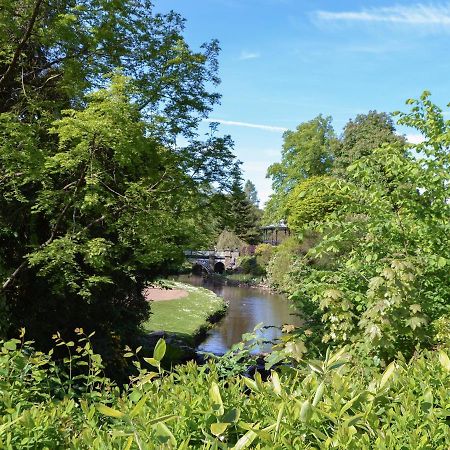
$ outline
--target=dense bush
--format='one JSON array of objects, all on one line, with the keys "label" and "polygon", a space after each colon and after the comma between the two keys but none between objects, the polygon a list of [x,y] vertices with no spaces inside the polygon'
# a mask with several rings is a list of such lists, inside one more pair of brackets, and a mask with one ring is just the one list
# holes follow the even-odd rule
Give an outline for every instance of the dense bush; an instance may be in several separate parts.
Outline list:
[{"label": "dense bush", "polygon": [[[450,305],[450,285],[448,281],[448,268],[450,264],[450,206],[448,188],[450,181],[450,122],[444,120],[442,111],[431,103],[427,92],[418,100],[410,100],[412,111],[401,115],[398,123],[416,128],[424,137],[424,143],[406,146],[402,140],[372,150],[346,168],[346,180],[338,179],[330,181],[329,190],[338,190],[342,201],[333,205],[333,211],[317,213],[307,226],[316,238],[307,252],[285,252],[280,248],[269,266],[269,278],[275,286],[292,294],[300,309],[308,308],[315,318],[320,312],[320,328],[323,342],[329,345],[340,345],[350,342],[362,342],[369,354],[389,361],[400,351],[411,356],[418,344],[427,346],[443,341],[447,322],[439,317],[448,317]],[[303,219],[298,221],[299,227],[293,225],[295,238],[300,241],[304,236]],[[320,182],[311,195],[321,199]],[[303,206],[303,197],[299,197],[297,206]]]},{"label": "dense bush", "polygon": [[[289,340],[282,352],[293,364],[272,371],[265,382],[258,373],[251,379],[238,375],[226,375],[226,361],[211,362],[200,367],[193,363],[177,367],[171,372],[164,372],[159,365],[165,351],[165,343],[160,340],[152,357],[135,362],[139,374],[121,390],[101,374],[101,358],[92,353],[87,336],[79,329],[80,342],[64,342],[56,335],[57,345],[68,350],[64,370],[54,363],[51,356],[34,351],[29,345],[17,340],[2,343],[0,358],[0,426],[1,430],[0,443],[3,448],[102,449],[106,448],[147,449],[186,449],[191,448],[214,449],[285,449],[331,448],[348,449],[448,449],[450,444],[450,428],[448,423],[450,362],[447,351],[425,352],[416,355],[409,363],[400,358],[383,369],[362,364],[344,349],[332,354],[328,352],[324,360],[303,362],[302,347]],[[227,356],[236,362],[239,354]],[[133,351],[126,355],[133,358]]]},{"label": "dense bush", "polygon": [[265,275],[265,268],[261,266],[258,262],[256,257],[252,256],[244,256],[239,259],[238,263],[238,267],[241,272],[245,274],[249,274],[253,276],[257,277]]},{"label": "dense bush", "polygon": [[287,197],[286,206],[286,214],[289,228],[294,232],[302,232],[310,222],[315,222],[324,220],[326,216],[335,210],[344,200],[342,192],[338,187],[333,178],[326,176],[314,176],[303,181],[296,185]]},{"label": "dense bush", "polygon": [[300,244],[296,238],[292,236],[286,239],[277,247],[275,252],[269,263],[267,270],[268,281],[272,287],[285,292],[289,292],[292,287],[290,281],[290,273],[294,263],[301,253],[300,250]]},{"label": "dense bush", "polygon": [[219,236],[217,241],[216,248],[218,251],[231,250],[235,250],[244,251],[247,245],[244,241],[237,236],[234,232],[227,230],[223,230]]},{"label": "dense bush", "polygon": [[264,243],[257,245],[255,249],[255,255],[257,259],[258,264],[263,267],[266,268],[270,261],[276,250],[276,249],[277,248],[270,244]]}]

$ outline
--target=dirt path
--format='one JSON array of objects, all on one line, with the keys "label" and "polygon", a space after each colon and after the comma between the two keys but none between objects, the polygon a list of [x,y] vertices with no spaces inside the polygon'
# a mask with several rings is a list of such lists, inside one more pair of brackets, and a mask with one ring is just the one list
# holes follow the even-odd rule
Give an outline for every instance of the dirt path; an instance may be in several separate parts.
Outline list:
[{"label": "dirt path", "polygon": [[165,301],[184,298],[188,296],[188,291],[181,289],[166,289],[149,287],[144,290],[144,296],[147,301]]}]

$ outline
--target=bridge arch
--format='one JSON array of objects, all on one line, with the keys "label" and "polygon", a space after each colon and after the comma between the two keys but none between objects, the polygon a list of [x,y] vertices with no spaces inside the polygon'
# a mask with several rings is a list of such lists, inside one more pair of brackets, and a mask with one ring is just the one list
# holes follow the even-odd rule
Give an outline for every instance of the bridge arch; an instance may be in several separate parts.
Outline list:
[{"label": "bridge arch", "polygon": [[223,274],[225,271],[225,264],[221,261],[219,261],[214,264],[214,272],[216,273]]}]

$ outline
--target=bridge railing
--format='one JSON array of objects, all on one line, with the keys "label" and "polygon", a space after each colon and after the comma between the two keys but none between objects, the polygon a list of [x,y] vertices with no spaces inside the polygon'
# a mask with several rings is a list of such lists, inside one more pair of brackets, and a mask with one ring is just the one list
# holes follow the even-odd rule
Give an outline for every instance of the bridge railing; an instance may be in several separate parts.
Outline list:
[{"label": "bridge railing", "polygon": [[213,250],[204,250],[206,251],[198,250],[187,250],[183,253],[188,257],[204,257],[215,256],[216,252]]}]

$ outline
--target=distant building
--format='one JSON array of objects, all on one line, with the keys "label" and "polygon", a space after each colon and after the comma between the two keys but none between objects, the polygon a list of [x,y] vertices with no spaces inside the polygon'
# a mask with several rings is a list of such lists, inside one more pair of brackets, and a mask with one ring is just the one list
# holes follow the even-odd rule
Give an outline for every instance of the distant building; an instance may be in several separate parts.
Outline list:
[{"label": "distant building", "polygon": [[263,243],[267,243],[273,245],[278,245],[282,242],[288,237],[290,236],[290,231],[288,227],[283,220],[277,224],[273,224],[261,227],[262,235],[262,239]]}]

